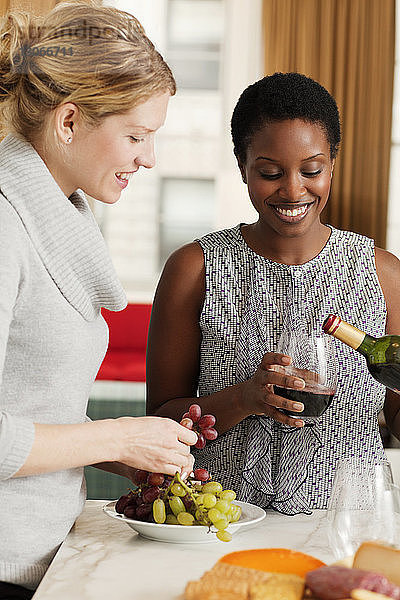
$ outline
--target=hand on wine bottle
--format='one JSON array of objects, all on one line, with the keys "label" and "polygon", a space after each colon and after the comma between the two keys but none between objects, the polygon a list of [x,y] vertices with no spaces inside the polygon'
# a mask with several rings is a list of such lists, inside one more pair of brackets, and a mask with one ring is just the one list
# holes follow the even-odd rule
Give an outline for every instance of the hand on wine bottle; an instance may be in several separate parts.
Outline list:
[{"label": "hand on wine bottle", "polygon": [[301,418],[297,419],[292,418],[282,413],[279,409],[285,409],[291,412],[301,412],[304,408],[303,404],[292,401],[274,393],[274,385],[283,388],[292,388],[298,390],[302,390],[305,384],[303,379],[285,373],[285,369],[291,362],[291,358],[286,355],[273,352],[269,352],[264,355],[260,365],[252,377],[239,385],[240,393],[240,401],[241,408],[249,414],[268,415],[276,421],[291,426],[302,427],[304,423]]}]

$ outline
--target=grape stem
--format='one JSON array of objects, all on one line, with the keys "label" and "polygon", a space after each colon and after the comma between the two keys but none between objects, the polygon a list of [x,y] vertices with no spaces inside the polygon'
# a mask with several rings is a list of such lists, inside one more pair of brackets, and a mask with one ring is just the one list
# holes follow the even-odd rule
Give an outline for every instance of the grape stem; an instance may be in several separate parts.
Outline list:
[{"label": "grape stem", "polygon": [[179,472],[176,472],[175,477],[178,483],[184,488],[187,493],[191,498],[197,508],[198,509],[199,509],[205,519],[206,514],[203,507],[197,503],[195,494],[192,491],[181,478]]},{"label": "grape stem", "polygon": [[164,493],[163,498],[162,498],[164,502],[166,501],[169,493],[173,484],[177,481],[175,480],[176,476],[176,473],[174,477],[171,481],[168,487]]},{"label": "grape stem", "polygon": [[195,503],[195,497],[192,491],[181,478],[179,472],[176,472],[175,476],[176,480],[186,491]]},{"label": "grape stem", "polygon": [[164,502],[167,498],[172,486],[176,483],[179,483],[186,491],[190,496],[197,506],[196,502],[195,501],[195,497],[192,492],[190,488],[184,483],[180,476],[180,474],[177,470],[174,477],[171,481],[163,496],[163,498]]}]

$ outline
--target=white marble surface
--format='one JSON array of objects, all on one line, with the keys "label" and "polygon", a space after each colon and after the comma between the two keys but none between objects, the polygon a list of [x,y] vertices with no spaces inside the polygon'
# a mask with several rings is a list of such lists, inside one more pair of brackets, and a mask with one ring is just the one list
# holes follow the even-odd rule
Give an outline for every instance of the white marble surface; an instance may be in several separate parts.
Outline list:
[{"label": "white marble surface", "polygon": [[171,544],[143,539],[124,523],[109,517],[101,511],[106,501],[88,500],[84,510],[59,551],[34,596],[34,600],[157,600],[181,600],[183,591],[188,580],[199,578],[206,569],[211,568],[222,555],[234,551],[253,548],[284,547],[308,553],[326,562],[333,562],[333,555],[329,550],[324,511],[316,511],[311,515],[299,515],[291,517],[272,512],[267,514],[266,518],[252,529],[235,533],[232,542],[226,543],[217,541],[204,544]]}]

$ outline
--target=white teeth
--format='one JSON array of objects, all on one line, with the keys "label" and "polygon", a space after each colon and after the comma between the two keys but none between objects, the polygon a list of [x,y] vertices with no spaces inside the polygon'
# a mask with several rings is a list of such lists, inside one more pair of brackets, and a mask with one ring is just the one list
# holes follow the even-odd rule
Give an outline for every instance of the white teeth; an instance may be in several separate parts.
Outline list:
[{"label": "white teeth", "polygon": [[281,214],[285,216],[291,216],[289,217],[305,214],[306,210],[307,212],[308,205],[305,205],[298,208],[292,210],[286,209],[281,208],[276,206],[274,208]]},{"label": "white teeth", "polygon": [[117,172],[116,175],[119,179],[125,180],[129,180],[131,173],[119,172]]}]

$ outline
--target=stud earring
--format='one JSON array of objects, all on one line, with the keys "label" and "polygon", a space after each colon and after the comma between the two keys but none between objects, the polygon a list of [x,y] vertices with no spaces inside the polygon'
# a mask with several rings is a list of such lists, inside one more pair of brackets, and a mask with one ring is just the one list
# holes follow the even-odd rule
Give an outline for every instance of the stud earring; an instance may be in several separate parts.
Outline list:
[{"label": "stud earring", "polygon": [[69,137],[65,140],[65,144],[66,143],[68,144],[72,142],[72,138],[71,136]]}]

